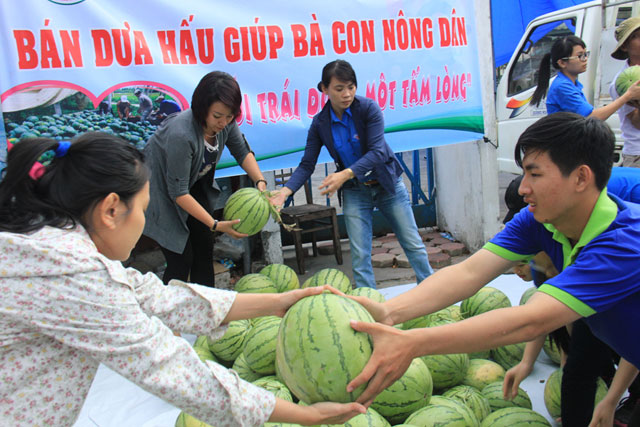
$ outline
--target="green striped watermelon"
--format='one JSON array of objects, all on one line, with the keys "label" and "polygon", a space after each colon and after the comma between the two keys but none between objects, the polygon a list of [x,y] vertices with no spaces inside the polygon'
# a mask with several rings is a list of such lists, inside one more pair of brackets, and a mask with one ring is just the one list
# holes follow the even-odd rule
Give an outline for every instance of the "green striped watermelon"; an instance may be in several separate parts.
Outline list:
[{"label": "green striped watermelon", "polygon": [[489,286],[485,286],[472,296],[462,301],[460,306],[461,314],[464,318],[467,318],[499,308],[512,307],[509,298],[501,291],[495,288]]},{"label": "green striped watermelon", "polygon": [[204,347],[197,346],[193,346],[194,350],[202,362],[207,360],[215,362],[217,362],[216,358],[211,352],[208,348]]},{"label": "green striped watermelon", "polygon": [[430,372],[426,365],[420,358],[416,358],[412,362],[407,370],[402,377],[397,380],[379,394],[370,406],[377,411],[391,423],[396,424],[402,422],[412,413],[428,404],[432,394],[433,386]]},{"label": "green striped watermelon", "polygon": [[540,414],[530,409],[517,407],[500,409],[492,413],[482,421],[481,427],[515,427],[520,426],[543,427],[551,427],[551,424]]},{"label": "green striped watermelon", "polygon": [[175,423],[175,427],[211,427],[211,426],[203,422],[188,414],[183,411],[179,415]]},{"label": "green striped watermelon", "polygon": [[382,293],[376,289],[368,287],[358,287],[348,291],[347,294],[355,296],[364,296],[372,300],[377,302],[384,303],[386,300]]},{"label": "green striped watermelon", "polygon": [[302,288],[320,286],[328,284],[344,293],[346,293],[352,289],[351,281],[347,275],[338,269],[330,268],[320,270],[309,279],[303,283]]},{"label": "green striped watermelon", "polygon": [[444,320],[449,321],[454,321],[452,322],[463,320],[461,312],[460,306],[456,305],[452,305],[428,315],[429,323],[431,323]]},{"label": "green striped watermelon", "polygon": [[476,352],[468,353],[469,359],[490,359],[491,355],[491,354],[490,350],[483,350]]},{"label": "green striped watermelon", "polygon": [[543,350],[546,355],[557,365],[561,364],[562,353],[559,347],[551,337],[552,336],[547,336],[543,345]]},{"label": "green striped watermelon", "polygon": [[525,290],[522,295],[519,302],[519,305],[524,305],[533,294],[537,291],[537,287],[533,286]]},{"label": "green striped watermelon", "polygon": [[193,347],[203,347],[208,349],[208,337],[205,335],[201,335],[200,337],[199,335],[193,345]]},{"label": "green striped watermelon", "polygon": [[494,349],[490,350],[491,358],[499,364],[506,370],[507,370],[516,365],[520,362],[523,356],[526,343],[519,343],[515,344],[511,344]]},{"label": "green striped watermelon", "polygon": [[253,328],[247,333],[242,353],[249,367],[255,372],[266,375],[275,373],[275,350],[279,327],[282,319],[274,316],[270,316],[256,323]]},{"label": "green striped watermelon", "polygon": [[298,276],[292,268],[283,264],[270,264],[261,269],[259,273],[270,278],[275,285],[278,292],[284,292],[300,288]]},{"label": "green striped watermelon", "polygon": [[240,223],[234,225],[233,229],[241,233],[252,235],[258,233],[268,221],[271,211],[269,206],[269,202],[265,195],[255,188],[247,187],[249,188],[243,188],[233,193],[226,202],[223,212],[223,218],[227,221],[241,219]]},{"label": "green striped watermelon", "polygon": [[472,386],[479,390],[481,390],[489,384],[501,380],[503,380],[506,372],[500,365],[493,361],[482,359],[470,359],[469,366],[462,382],[463,384]]},{"label": "green striped watermelon", "polygon": [[249,367],[243,354],[241,353],[236,359],[233,364],[232,369],[237,373],[239,377],[248,382],[252,382],[262,377],[263,375],[255,372]]},{"label": "green striped watermelon", "polygon": [[291,393],[284,383],[283,383],[276,378],[277,377],[272,375],[270,376],[265,376],[253,381],[253,384],[264,389],[273,393],[277,397],[288,401],[293,403],[293,399]]},{"label": "green striped watermelon", "polygon": [[298,399],[310,403],[323,401],[352,402],[365,390],[365,384],[350,393],[346,392],[346,386],[362,371],[372,353],[372,341],[368,334],[355,331],[350,325],[350,319],[373,323],[373,319],[366,309],[356,302],[345,297],[328,293],[302,298],[288,310],[282,321],[278,337],[276,351],[276,363],[278,375]]},{"label": "green striped watermelon", "polygon": [[229,322],[226,333],[219,339],[217,340],[208,339],[208,349],[218,358],[225,361],[234,361],[242,351],[246,335],[251,328],[251,324],[249,320],[238,320]]},{"label": "green striped watermelon", "polygon": [[326,427],[336,427],[340,426],[349,427],[391,427],[391,424],[380,414],[372,408],[368,408],[366,413],[357,415],[349,420],[343,424],[337,425],[329,425]]},{"label": "green striped watermelon", "polygon": [[453,427],[479,427],[480,423],[474,413],[466,406],[456,399],[440,396],[432,396],[430,403],[425,407],[411,414],[404,422],[405,424],[423,427],[438,427],[442,426]]},{"label": "green striped watermelon", "polygon": [[405,321],[401,326],[401,329],[406,330],[418,328],[424,328],[429,326],[429,321],[430,315],[423,315],[425,316],[420,316],[416,318]]},{"label": "green striped watermelon", "polygon": [[487,385],[482,389],[482,393],[488,400],[492,411],[497,411],[495,410],[511,407],[521,407],[523,408],[532,409],[532,403],[526,391],[519,387],[518,389],[518,393],[513,399],[509,400],[504,399],[503,388],[503,381],[497,381]]},{"label": "green striped watermelon", "polygon": [[[545,406],[551,417],[555,419],[561,416],[561,385],[563,372],[561,367],[552,373],[547,380],[544,389],[544,400]],[[594,406],[598,404],[605,396],[608,390],[605,382],[599,377],[597,381],[597,386]]]},{"label": "green striped watermelon", "polygon": [[471,409],[479,421],[481,421],[491,413],[491,408],[488,399],[478,390],[474,387],[463,385],[459,385],[450,389],[443,393],[443,397],[450,397],[458,400]]},{"label": "green striped watermelon", "polygon": [[434,390],[443,390],[460,384],[463,380],[468,369],[469,359],[467,354],[463,353],[459,354],[429,355],[421,357],[428,367],[432,377]]},{"label": "green striped watermelon", "polygon": [[244,276],[239,279],[234,286],[234,291],[242,293],[277,293],[277,289],[276,286],[270,278],[264,275],[256,273],[252,273]]}]

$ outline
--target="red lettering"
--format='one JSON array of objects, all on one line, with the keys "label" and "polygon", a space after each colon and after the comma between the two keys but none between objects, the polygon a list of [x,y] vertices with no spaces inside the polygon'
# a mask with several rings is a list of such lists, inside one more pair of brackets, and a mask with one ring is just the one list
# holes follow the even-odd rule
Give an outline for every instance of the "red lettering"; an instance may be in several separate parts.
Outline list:
[{"label": "red lettering", "polygon": [[13,34],[16,41],[16,45],[18,57],[18,65],[19,69],[33,69],[37,67],[38,61],[38,56],[36,50],[34,49],[35,45],[35,38],[32,32],[27,30],[14,30]]}]

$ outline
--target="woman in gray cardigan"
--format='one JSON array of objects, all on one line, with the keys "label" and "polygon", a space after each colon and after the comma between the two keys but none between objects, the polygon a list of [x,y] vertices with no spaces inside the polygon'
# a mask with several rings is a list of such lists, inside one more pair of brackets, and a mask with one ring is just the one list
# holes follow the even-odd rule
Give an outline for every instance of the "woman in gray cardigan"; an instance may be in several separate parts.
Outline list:
[{"label": "woman in gray cardigan", "polygon": [[146,213],[145,235],[155,240],[160,246],[167,262],[167,266],[163,278],[165,284],[173,278],[209,286],[214,286],[213,257],[213,231],[224,232],[236,238],[247,236],[235,231],[231,226],[239,221],[216,221],[211,214],[220,191],[214,180],[215,168],[225,145],[260,190],[266,190],[266,183],[247,142],[234,120],[240,113],[242,100],[239,85],[231,75],[220,71],[214,71],[204,76],[193,93],[191,109],[171,115],[164,121],[150,139],[145,149],[146,158],[152,173],[150,184],[150,203]]}]

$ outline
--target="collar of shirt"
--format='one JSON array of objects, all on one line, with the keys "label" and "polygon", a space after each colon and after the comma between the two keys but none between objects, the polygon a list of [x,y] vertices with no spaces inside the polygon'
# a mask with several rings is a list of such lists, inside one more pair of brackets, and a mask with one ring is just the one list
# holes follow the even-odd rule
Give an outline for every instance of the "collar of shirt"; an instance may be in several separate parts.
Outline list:
[{"label": "collar of shirt", "polygon": [[579,81],[580,80],[576,79],[575,83],[567,76],[563,73],[562,72],[558,72],[557,77],[559,79],[564,83],[562,84],[569,84],[575,86],[579,89],[582,90],[583,86]]}]

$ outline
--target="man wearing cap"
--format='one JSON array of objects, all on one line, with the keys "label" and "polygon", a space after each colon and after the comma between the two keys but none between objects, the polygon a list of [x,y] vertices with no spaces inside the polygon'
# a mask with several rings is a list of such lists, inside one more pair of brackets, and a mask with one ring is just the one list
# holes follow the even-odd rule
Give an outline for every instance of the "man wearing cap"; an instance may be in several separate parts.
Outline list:
[{"label": "man wearing cap", "polygon": [[[623,66],[613,79],[610,86],[609,92],[614,101],[618,96],[615,85],[618,76],[622,71],[631,66],[640,65],[640,17],[631,17],[619,24],[615,31],[615,37],[618,43],[611,55],[614,59],[626,60]],[[618,111],[621,126],[621,131],[624,142],[624,146],[622,151],[623,161],[623,166],[632,167],[640,167],[640,111],[638,108],[640,104],[635,101],[633,105],[627,104],[621,107]]]},{"label": "man wearing cap", "polygon": [[131,105],[126,95],[122,95],[116,106],[117,108],[117,112],[120,119],[125,119],[129,118]]},{"label": "man wearing cap", "polygon": [[138,112],[141,117],[141,122],[146,121],[148,117],[152,110],[153,105],[152,101],[148,95],[143,94],[141,89],[135,89],[134,95],[139,98],[139,103]]}]

